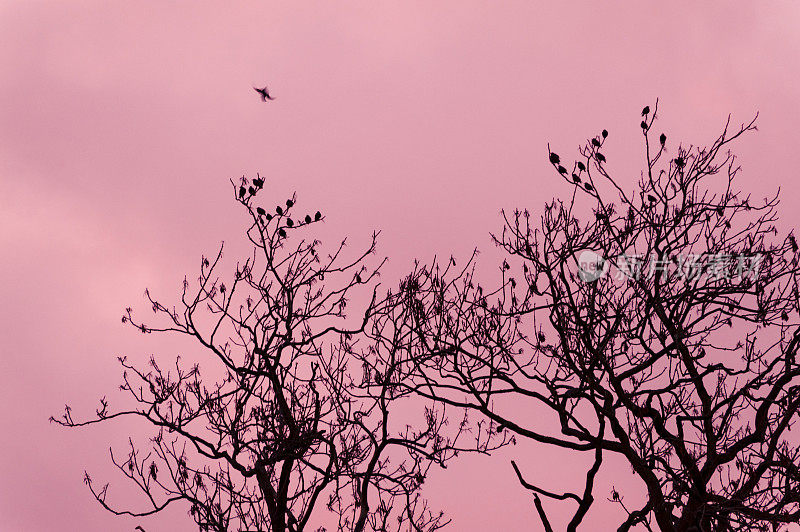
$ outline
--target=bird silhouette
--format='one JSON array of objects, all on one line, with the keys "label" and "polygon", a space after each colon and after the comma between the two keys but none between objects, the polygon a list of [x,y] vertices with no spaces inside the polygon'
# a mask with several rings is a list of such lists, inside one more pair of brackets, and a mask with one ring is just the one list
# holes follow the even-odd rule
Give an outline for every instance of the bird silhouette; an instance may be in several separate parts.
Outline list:
[{"label": "bird silhouette", "polygon": [[238,193],[238,195],[240,199],[244,198],[244,197],[246,193],[246,188],[245,190],[244,186],[240,186]]},{"label": "bird silhouette", "polygon": [[785,311],[783,311],[781,315],[781,319],[784,321],[788,321],[789,320],[789,316],[787,312]]},{"label": "bird silhouette", "polygon": [[580,177],[577,174],[573,173],[572,176],[574,182],[576,183],[580,183],[581,181]]},{"label": "bird silhouette", "polygon": [[311,223],[312,219],[310,215],[307,214],[305,217],[305,223]]},{"label": "bird silhouette", "polygon": [[257,178],[253,180],[253,185],[259,188],[263,188],[264,184],[264,180],[260,178]]},{"label": "bird silhouette", "polygon": [[675,164],[680,168],[683,168],[685,164],[685,160],[681,157],[677,157],[679,158],[674,159]]},{"label": "bird silhouette", "polygon": [[660,143],[662,146],[665,145],[666,139],[667,138],[665,134],[663,132],[660,136]]},{"label": "bird silhouette", "polygon": [[286,232],[282,227],[278,232],[281,238],[282,237],[286,237]]},{"label": "bird silhouette", "polygon": [[642,116],[645,116],[649,114],[650,110],[649,106],[645,106],[642,111]]},{"label": "bird silhouette", "polygon": [[257,209],[256,210],[259,215],[263,216],[266,212],[262,207],[257,207]]},{"label": "bird silhouette", "polygon": [[320,220],[322,216],[320,212],[321,211],[317,211],[314,217],[315,221],[319,221]]},{"label": "bird silhouette", "polygon": [[600,145],[600,142],[595,138],[593,138],[591,142],[591,144],[597,147],[601,146]]},{"label": "bird silhouette", "polygon": [[276,209],[276,211],[278,215],[282,215],[283,214],[283,210],[281,206],[277,206]]},{"label": "bird silhouette", "polygon": [[293,227],[294,223],[292,219],[288,217],[286,222],[288,227]]},{"label": "bird silhouette", "polygon": [[648,193],[647,198],[650,202],[656,202],[657,200],[657,198],[653,195]]},{"label": "bird silhouette", "polygon": [[606,159],[602,153],[598,152],[595,155],[596,158],[598,162],[602,163],[606,161]]},{"label": "bird silhouette", "polygon": [[593,190],[593,186],[589,183],[585,183],[584,186],[584,187],[587,191],[591,191]]},{"label": "bird silhouette", "polygon": [[252,195],[255,194],[256,191],[254,187],[250,186],[249,188],[248,186],[248,193]]},{"label": "bird silhouette", "polygon": [[265,102],[268,100],[274,100],[275,98],[270,95],[268,91],[268,88],[266,86],[262,88],[253,87],[256,92],[260,94],[262,101]]},{"label": "bird silhouette", "polygon": [[584,164],[584,163],[579,161],[577,164],[577,166],[580,171],[584,171],[586,168]]},{"label": "bird silhouette", "polygon": [[643,129],[647,129],[647,123],[646,121],[642,121],[640,124],[641,128]]},{"label": "bird silhouette", "polygon": [[287,208],[291,208],[294,204],[294,203],[291,199],[287,199],[286,204]]},{"label": "bird silhouette", "polygon": [[566,175],[567,173],[567,172],[566,168],[560,165],[557,168],[558,172],[563,175]]},{"label": "bird silhouette", "polygon": [[603,131],[602,129],[601,135],[604,139],[607,138],[608,134],[608,131],[604,129]]},{"label": "bird silhouette", "polygon": [[549,156],[549,160],[552,164],[556,165],[560,163],[560,157],[555,153],[550,153]]}]

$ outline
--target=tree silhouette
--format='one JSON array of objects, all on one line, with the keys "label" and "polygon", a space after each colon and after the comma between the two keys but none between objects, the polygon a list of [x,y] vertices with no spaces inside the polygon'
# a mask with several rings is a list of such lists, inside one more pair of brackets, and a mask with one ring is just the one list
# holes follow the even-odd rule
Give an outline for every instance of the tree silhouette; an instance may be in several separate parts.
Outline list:
[{"label": "tree silhouette", "polygon": [[482,414],[499,431],[573,452],[589,463],[582,484],[564,493],[547,488],[547,478],[534,478],[512,462],[517,479],[530,493],[545,530],[554,530],[544,502],[560,500],[575,506],[566,530],[578,530],[597,495],[596,478],[607,456],[627,461],[643,489],[629,493],[615,487],[607,497],[623,510],[619,529],[690,531],[774,530],[800,519],[800,445],[790,431],[800,415],[800,370],[795,357],[800,343],[797,244],[793,234],[780,236],[776,225],[778,196],[757,202],[734,187],[739,168],[727,145],[755,127],[755,120],[733,130],[729,120],[720,136],[705,148],[678,146],[670,160],[666,135],[651,143],[650,134],[659,106],[644,109],[645,167],[633,192],[598,155],[607,133],[587,140],[571,170],[588,186],[582,186],[558,168],[567,162],[547,147],[554,174],[572,188],[571,197],[546,204],[538,225],[527,210],[505,214],[503,232],[493,238],[505,253],[497,289],[487,290],[476,280],[474,259],[459,270],[439,264],[416,268],[404,282],[392,312],[407,315],[401,327],[415,343],[403,350],[404,386],[423,397]]},{"label": "tree silhouette", "polygon": [[[233,184],[233,195],[251,218],[247,236],[254,252],[226,282],[222,273],[222,247],[214,257],[202,257],[197,284],[184,280],[180,308],[165,305],[146,292],[159,325],[144,324],[128,308],[121,321],[145,333],[174,333],[187,337],[208,356],[201,362],[213,365],[201,373],[200,360],[185,363],[178,357],[167,371],[152,357],[148,368],[139,368],[122,356],[119,360],[124,369],[122,389],[132,400],[133,408],[112,411],[104,397],[94,418],[75,421],[69,406],[55,422],[70,427],[104,423],[124,416],[144,419],[156,430],[147,447],[137,446],[131,437],[129,450],[122,455],[111,451],[112,463],[146,495],[147,509],[123,509],[107,501],[108,483],[100,489],[86,473],[85,482],[100,505],[117,515],[147,516],[183,500],[200,531],[305,531],[316,519],[340,530],[435,530],[447,523],[440,512],[432,513],[419,491],[431,465],[443,465],[459,451],[458,442],[470,429],[465,420],[449,428],[445,407],[408,400],[399,415],[396,405],[408,394],[393,386],[389,370],[381,378],[367,350],[362,352],[365,327],[387,302],[379,298],[377,280],[382,263],[370,267],[369,258],[375,251],[376,233],[365,251],[347,260],[344,242],[324,256],[319,241],[308,237],[311,225],[324,219],[320,211],[292,224],[295,197],[275,209],[277,216],[254,204],[265,182],[259,177],[249,186],[246,179]],[[348,317],[346,310],[351,300],[364,302],[363,308]],[[466,449],[492,450],[485,441],[474,441]]]}]

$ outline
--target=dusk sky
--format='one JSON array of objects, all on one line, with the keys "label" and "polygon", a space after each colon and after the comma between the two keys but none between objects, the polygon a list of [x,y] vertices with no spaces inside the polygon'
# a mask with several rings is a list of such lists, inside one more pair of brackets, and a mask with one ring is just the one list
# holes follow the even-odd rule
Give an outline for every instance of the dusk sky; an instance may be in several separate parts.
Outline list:
[{"label": "dusk sky", "polygon": [[[111,482],[110,501],[143,503],[109,466],[108,445],[124,449],[129,433],[144,441],[147,428],[124,423],[68,430],[47,422],[69,402],[78,413],[92,414],[99,398],[120,399],[118,354],[144,361],[152,353],[171,361],[182,346],[161,336],[139,335],[119,322],[125,306],[146,312],[145,287],[167,301],[177,299],[184,275],[196,276],[201,255],[241,237],[244,219],[233,199],[229,180],[260,172],[277,204],[296,191],[300,207],[327,215],[321,236],[364,244],[373,230],[381,230],[378,254],[390,257],[382,282],[393,285],[416,259],[453,255],[464,260],[476,246],[488,262],[494,250],[489,234],[502,229],[501,209],[526,208],[537,214],[552,197],[571,193],[547,162],[547,143],[565,155],[606,127],[608,169],[632,187],[642,167],[640,109],[659,98],[658,130],[685,144],[707,144],[717,136],[729,113],[737,125],[759,113],[758,130],[733,145],[743,169],[740,185],[758,198],[782,191],[782,225],[798,226],[796,156],[800,108],[800,5],[796,2],[374,2],[160,2],[0,0],[0,18],[0,454],[0,531],[131,530],[139,523],[149,532],[195,530],[184,508],[150,519],[114,518],[95,503],[81,480],[86,469],[102,484]],[[467,457],[429,479],[426,492],[433,506],[448,512],[452,531],[540,530],[529,494],[518,485],[508,460],[515,457],[528,474],[558,487],[581,468],[564,455],[531,445],[519,445],[490,457]],[[586,518],[602,531],[618,521],[619,511],[603,499]],[[630,469],[610,462],[601,486],[630,483]],[[267,84],[277,100],[263,104],[251,86]]]}]

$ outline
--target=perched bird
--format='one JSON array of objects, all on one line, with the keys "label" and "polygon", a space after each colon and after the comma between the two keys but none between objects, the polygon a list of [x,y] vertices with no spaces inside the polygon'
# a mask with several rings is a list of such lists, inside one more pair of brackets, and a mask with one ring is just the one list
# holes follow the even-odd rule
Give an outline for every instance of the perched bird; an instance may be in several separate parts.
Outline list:
[{"label": "perched bird", "polygon": [[282,215],[283,214],[283,210],[281,206],[277,206],[276,209],[276,211],[278,215]]},{"label": "perched bird", "polygon": [[577,174],[573,173],[572,176],[574,182],[576,183],[580,183],[581,181],[580,177]]},{"label": "perched bird", "polygon": [[320,220],[322,216],[319,210],[315,214],[314,219],[315,221],[319,221]]},{"label": "perched bird", "polygon": [[665,145],[666,139],[667,138],[665,134],[663,132],[660,136],[660,143],[662,146]]},{"label": "perched bird", "polygon": [[267,214],[266,217],[267,221],[271,221],[273,217],[271,214]]},{"label": "perched bird", "polygon": [[650,110],[649,106],[645,106],[642,111],[642,116],[645,116],[649,114]]},{"label": "perched bird", "polygon": [[310,215],[307,214],[304,219],[305,223],[311,223],[312,219]]},{"label": "perched bird", "polygon": [[598,147],[600,146],[600,142],[595,138],[593,138],[591,142],[594,146]]},{"label": "perched bird", "polygon": [[643,129],[647,129],[647,123],[646,121],[642,121],[640,124],[641,128]]},{"label": "perched bird", "polygon": [[249,188],[248,186],[248,193],[251,195],[255,194],[256,191],[254,187],[250,186]]},{"label": "perched bird", "polygon": [[238,193],[238,195],[240,199],[244,198],[244,197],[246,193],[246,188],[245,190],[244,186],[240,186]]},{"label": "perched bird", "polygon": [[294,223],[292,219],[288,217],[286,223],[288,227],[293,227]]},{"label": "perched bird", "polygon": [[590,183],[586,183],[585,182],[584,187],[587,191],[592,191],[593,189],[592,185]]},{"label": "perched bird", "polygon": [[794,236],[790,234],[788,238],[793,252],[797,252],[798,250],[798,245],[796,240]]},{"label": "perched bird", "polygon": [[565,175],[567,174],[567,172],[566,168],[560,165],[558,165],[557,169],[560,174]]},{"label": "perched bird", "polygon": [[257,178],[253,180],[253,185],[259,188],[263,188],[264,184],[264,180],[260,178]]},{"label": "perched bird", "polygon": [[675,164],[680,168],[683,168],[685,164],[685,160],[681,157],[677,157],[679,158],[674,159]]},{"label": "perched bird", "polygon": [[291,199],[287,199],[286,204],[287,208],[291,208],[294,204],[292,200]]},{"label": "perched bird", "polygon": [[606,160],[604,156],[604,155],[599,152],[598,151],[595,155],[596,159],[601,163],[605,162]]},{"label": "perched bird", "polygon": [[549,160],[552,164],[556,165],[560,163],[560,157],[555,153],[550,153],[549,156]]},{"label": "perched bird", "polygon": [[584,171],[586,168],[584,164],[584,163],[579,161],[577,164],[577,166],[580,171]]},{"label": "perched bird", "polygon": [[261,97],[262,101],[266,102],[268,100],[274,100],[275,98],[270,95],[268,91],[268,88],[266,86],[262,88],[253,87],[255,91],[261,95]]},{"label": "perched bird", "polygon": [[286,233],[284,229],[282,228],[280,228],[278,234],[279,232],[280,237],[286,237]]},{"label": "perched bird", "polygon": [[266,211],[261,207],[257,207],[256,212],[261,216],[265,215]]},{"label": "perched bird", "polygon": [[653,195],[648,193],[647,198],[651,203],[657,201],[657,198]]},{"label": "perched bird", "polygon": [[602,130],[601,134],[603,138],[607,138],[608,134],[608,131],[604,129],[605,130]]}]

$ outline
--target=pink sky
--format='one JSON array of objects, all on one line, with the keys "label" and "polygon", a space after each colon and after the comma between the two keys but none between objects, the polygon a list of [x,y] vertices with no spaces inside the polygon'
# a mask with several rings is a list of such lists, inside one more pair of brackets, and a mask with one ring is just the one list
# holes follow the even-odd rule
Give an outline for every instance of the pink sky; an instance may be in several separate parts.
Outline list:
[{"label": "pink sky", "polygon": [[[0,5],[0,307],[0,527],[3,531],[128,530],[141,523],[149,531],[192,529],[179,511],[159,520],[114,520],[92,501],[81,480],[85,467],[124,499],[124,484],[108,469],[108,444],[124,445],[129,425],[67,431],[46,422],[68,402],[88,412],[105,393],[111,398],[119,380],[117,354],[143,359],[154,351],[169,359],[175,347],[155,336],[141,338],[119,324],[123,307],[144,308],[144,287],[170,299],[186,273],[195,274],[200,254],[240,234],[242,220],[230,197],[228,179],[261,171],[278,199],[295,190],[303,203],[327,214],[326,235],[349,235],[361,243],[374,228],[383,230],[379,251],[392,257],[384,279],[392,283],[414,258],[453,254],[464,259],[474,246],[490,251],[489,232],[501,228],[500,208],[526,207],[535,212],[554,195],[568,192],[546,162],[547,141],[565,155],[602,128],[609,129],[608,166],[632,183],[640,169],[639,109],[660,97],[658,128],[687,143],[707,143],[731,112],[738,123],[760,111],[759,132],[739,142],[744,184],[758,198],[782,186],[784,223],[798,225],[794,138],[800,122],[800,5],[794,2],[505,2],[373,2],[141,2],[4,0]],[[529,495],[517,486],[507,459],[517,457],[528,474],[552,478],[554,488],[574,469],[570,460],[537,447],[521,446],[490,459],[467,458],[429,482],[431,503],[448,511],[455,531],[539,530]],[[588,515],[589,529],[604,530],[614,521],[615,509],[600,504]],[[262,105],[250,86],[267,82],[278,100]]]}]

